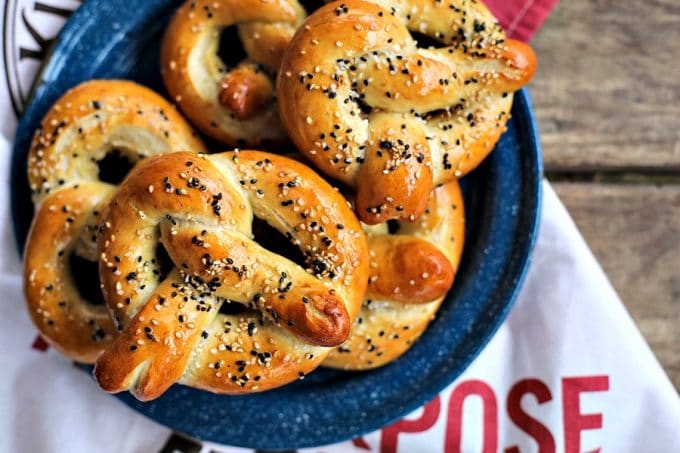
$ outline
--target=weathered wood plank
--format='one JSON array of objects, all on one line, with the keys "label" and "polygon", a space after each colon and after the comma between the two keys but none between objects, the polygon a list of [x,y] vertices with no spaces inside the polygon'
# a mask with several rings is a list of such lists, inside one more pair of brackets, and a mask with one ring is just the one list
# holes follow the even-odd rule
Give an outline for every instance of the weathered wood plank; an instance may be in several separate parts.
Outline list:
[{"label": "weathered wood plank", "polygon": [[627,185],[615,184],[555,183],[554,188],[569,210],[635,321],[674,383],[676,388],[680,388],[680,186]]},{"label": "weathered wood plank", "polygon": [[533,41],[539,60],[538,73],[531,87],[544,145],[546,166],[548,170],[631,169],[640,170],[659,168],[680,170],[680,3],[676,0],[653,0],[645,2],[634,0],[563,0]]}]

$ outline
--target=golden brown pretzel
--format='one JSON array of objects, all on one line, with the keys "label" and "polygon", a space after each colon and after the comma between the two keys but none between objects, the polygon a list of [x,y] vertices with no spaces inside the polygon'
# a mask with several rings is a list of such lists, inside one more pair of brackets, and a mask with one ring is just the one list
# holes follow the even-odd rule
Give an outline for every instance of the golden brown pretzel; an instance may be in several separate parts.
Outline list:
[{"label": "golden brown pretzel", "polygon": [[463,202],[458,184],[455,180],[436,188],[423,215],[416,223],[398,222],[399,228],[395,235],[390,235],[386,224],[367,227],[370,261],[370,274],[367,295],[359,315],[353,326],[350,338],[327,357],[322,365],[331,367],[354,370],[369,369],[385,365],[405,353],[424,331],[435,315],[451,285],[460,260],[463,247],[465,226]]},{"label": "golden brown pretzel", "polygon": [[[154,399],[176,382],[215,392],[233,394],[267,390],[298,379],[315,369],[334,345],[343,343],[358,312],[367,286],[368,262],[366,244],[360,224],[341,195],[306,166],[283,157],[255,151],[241,151],[200,157],[182,152],[151,158],[137,166],[119,189],[102,216],[102,232],[99,237],[100,273],[105,300],[124,330],[98,359],[94,373],[102,389],[113,392],[129,390],[140,400]],[[304,253],[306,270],[286,258],[269,251],[251,239],[251,223],[255,215],[288,237]],[[157,276],[153,260],[160,241],[176,267],[164,281]],[[219,314],[219,308],[227,303],[248,308],[243,314]]]},{"label": "golden brown pretzel", "polygon": [[[525,43],[505,39],[495,20],[480,2],[453,0],[445,2],[419,0],[383,1],[378,3],[394,6],[390,10],[361,0],[348,0],[327,5],[310,16],[298,30],[285,53],[277,81],[282,121],[298,148],[325,173],[355,188],[357,213],[363,222],[375,224],[394,218],[413,221],[422,214],[434,186],[460,176],[474,168],[491,150],[505,127],[512,101],[512,93],[528,82],[535,70],[535,55]],[[425,49],[419,48],[408,30],[425,34],[447,47]]]},{"label": "golden brown pretzel", "polygon": [[[231,145],[252,145],[285,138],[278,116],[274,90],[274,82],[271,77],[278,69],[282,53],[305,16],[304,10],[296,0],[187,0],[173,17],[164,36],[161,53],[161,69],[167,89],[188,117],[207,135]],[[248,58],[229,69],[217,55],[220,32],[229,26],[237,26],[239,36]]]},{"label": "golden brown pretzel", "polygon": [[194,136],[192,130],[170,104],[151,90],[127,81],[99,80],[82,84],[70,90],[56,102],[44,118],[32,141],[28,161],[28,175],[33,199],[36,204],[36,214],[27,239],[24,263],[24,289],[31,317],[45,339],[67,356],[80,362],[92,362],[110,340],[115,331],[105,305],[94,305],[97,301],[87,301],[78,291],[69,261],[71,254],[96,262],[96,217],[113,189],[112,185],[98,181],[98,162],[115,148],[133,163],[145,156],[181,149],[204,150],[201,141]]}]

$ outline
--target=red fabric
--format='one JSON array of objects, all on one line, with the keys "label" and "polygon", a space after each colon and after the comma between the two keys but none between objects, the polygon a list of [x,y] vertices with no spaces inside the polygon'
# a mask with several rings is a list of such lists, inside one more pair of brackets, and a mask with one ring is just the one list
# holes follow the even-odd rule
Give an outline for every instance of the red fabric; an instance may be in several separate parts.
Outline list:
[{"label": "red fabric", "polygon": [[483,0],[504,27],[509,37],[525,41],[530,40],[558,2],[558,0]]},{"label": "red fabric", "polygon": [[46,342],[42,337],[38,335],[35,339],[32,345],[32,348],[39,351],[43,352],[47,350],[49,346]]}]

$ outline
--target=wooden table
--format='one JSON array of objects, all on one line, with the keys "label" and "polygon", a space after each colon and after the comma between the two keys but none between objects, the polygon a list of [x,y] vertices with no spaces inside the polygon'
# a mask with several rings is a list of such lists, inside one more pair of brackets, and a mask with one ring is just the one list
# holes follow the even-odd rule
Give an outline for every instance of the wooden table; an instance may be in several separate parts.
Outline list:
[{"label": "wooden table", "polygon": [[562,0],[533,42],[539,58],[539,69],[531,88],[542,136],[547,176],[572,215],[641,331],[676,386],[680,389],[680,0],[657,0],[650,2],[631,0]]}]

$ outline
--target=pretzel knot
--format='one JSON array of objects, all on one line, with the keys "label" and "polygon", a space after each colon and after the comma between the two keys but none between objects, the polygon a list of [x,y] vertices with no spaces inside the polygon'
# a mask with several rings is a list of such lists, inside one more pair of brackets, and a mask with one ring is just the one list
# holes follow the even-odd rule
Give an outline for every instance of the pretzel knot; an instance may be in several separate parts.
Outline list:
[{"label": "pretzel knot", "polygon": [[[203,145],[188,125],[168,102],[150,90],[128,81],[99,80],[84,83],[70,90],[56,102],[44,118],[39,129],[35,132],[28,157],[28,176],[36,212],[27,240],[24,263],[24,290],[31,317],[45,339],[66,356],[81,362],[92,362],[115,335],[115,329],[105,306],[97,303],[102,301],[96,286],[96,275],[78,275],[72,264],[82,260],[97,262],[96,240],[97,216],[113,191],[114,185],[100,181],[99,169],[106,170],[105,157],[116,150],[132,163],[146,156],[181,149],[203,150]],[[80,293],[75,280],[81,281],[93,278],[93,292]]]},{"label": "pretzel knot", "polygon": [[[282,54],[298,26],[307,14],[296,0],[197,0],[184,3],[172,18],[163,39],[161,54],[161,69],[167,89],[181,108],[204,133],[227,144],[240,145],[284,140],[285,136],[279,121],[274,92],[273,74],[278,70]],[[230,31],[233,25],[238,33],[227,35],[230,51],[235,54],[241,42],[245,51],[242,61],[223,62],[217,54],[221,33]],[[237,60],[241,55],[229,55]]]},{"label": "pretzel knot", "polygon": [[[100,267],[104,297],[123,331],[97,361],[95,375],[102,389],[114,392],[129,389],[139,400],[155,399],[175,382],[222,393],[242,393],[260,391],[283,385],[312,371],[335,346],[345,341],[360,306],[367,282],[367,248],[361,227],[343,197],[304,165],[282,157],[255,151],[242,151],[199,157],[183,152],[147,160],[133,170],[103,214],[99,241]],[[304,267],[264,248],[250,237],[253,215],[281,232],[302,251],[305,259]],[[161,275],[155,252],[160,242],[175,266],[166,278]],[[230,314],[234,306],[244,308],[244,313]]]},{"label": "pretzel knot", "polygon": [[[505,39],[499,26],[481,2],[454,0],[445,2],[417,0],[378,3],[395,4],[390,10],[361,0],[348,0],[327,5],[312,14],[298,30],[284,56],[277,82],[278,97],[287,101],[281,105],[282,121],[298,148],[324,172],[355,188],[357,213],[364,223],[376,224],[395,218],[413,221],[424,212],[430,194],[435,186],[463,175],[475,167],[491,150],[503,131],[510,112],[512,93],[527,83],[535,72],[535,55],[529,47],[521,42]],[[426,35],[443,47],[423,49],[418,46],[410,31]]]},{"label": "pretzel knot", "polygon": [[355,370],[376,368],[394,360],[406,352],[425,330],[437,312],[452,284],[463,250],[465,227],[463,199],[458,184],[455,180],[436,188],[423,215],[414,223],[397,221],[390,230],[387,223],[365,227],[369,248],[369,283],[365,300],[348,340],[330,354],[323,364],[330,367]]}]

